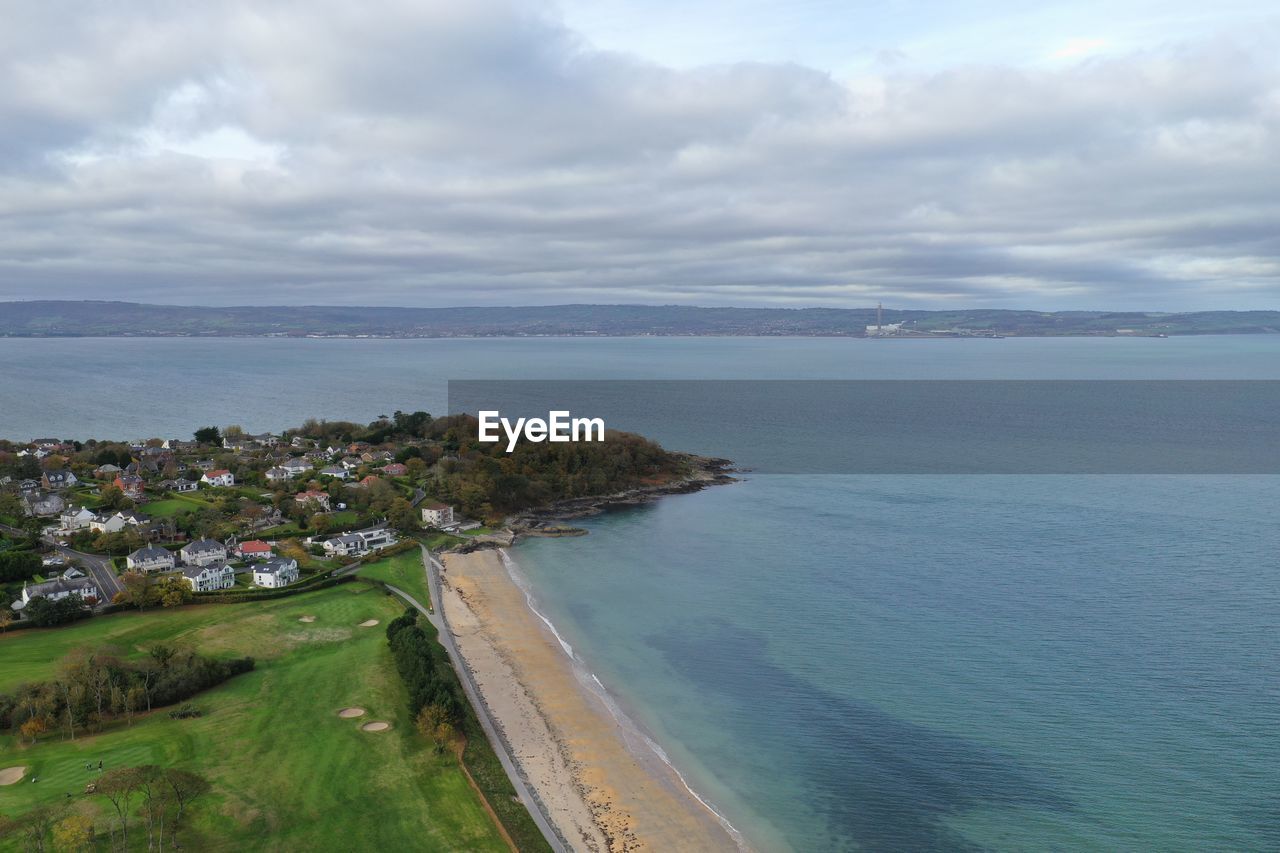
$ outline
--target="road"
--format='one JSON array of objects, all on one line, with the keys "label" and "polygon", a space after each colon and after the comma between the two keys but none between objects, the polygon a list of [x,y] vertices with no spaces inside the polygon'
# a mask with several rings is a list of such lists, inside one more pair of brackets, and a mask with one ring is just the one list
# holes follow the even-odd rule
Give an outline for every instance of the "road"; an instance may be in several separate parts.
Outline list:
[{"label": "road", "polygon": [[422,549],[424,568],[427,574],[429,591],[433,601],[438,605],[433,613],[407,593],[391,585],[386,587],[421,612],[437,630],[439,638],[460,678],[464,690],[490,743],[495,751],[517,794],[555,853],[568,853],[570,847],[559,834],[541,802],[526,781],[513,758],[510,748],[501,736],[487,706],[482,700],[478,687],[457,648],[444,614],[439,573],[443,568],[424,545]]},{"label": "road", "polygon": [[[101,605],[109,604],[116,594],[123,591],[123,587],[108,557],[77,551],[62,545],[52,536],[42,535],[41,539],[68,560],[75,560],[88,573],[93,577],[103,597]],[[0,531],[25,536],[26,532],[0,523]]]}]

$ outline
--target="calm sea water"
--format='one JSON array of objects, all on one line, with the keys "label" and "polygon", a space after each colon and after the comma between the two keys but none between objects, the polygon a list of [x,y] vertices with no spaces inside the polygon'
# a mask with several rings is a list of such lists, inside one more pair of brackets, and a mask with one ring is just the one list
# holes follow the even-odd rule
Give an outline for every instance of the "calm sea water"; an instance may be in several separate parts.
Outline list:
[{"label": "calm sea water", "polygon": [[[744,482],[593,519],[587,538],[532,541],[513,552],[548,616],[625,709],[656,739],[692,784],[757,846],[770,850],[1280,849],[1280,528],[1280,476],[749,476]],[[472,378],[1280,378],[1280,338],[1231,338],[889,342],[805,339],[582,339],[407,341],[155,340],[0,340],[0,436],[187,436],[207,422],[275,430],[317,415],[364,420],[393,409],[443,411],[446,380]],[[715,434],[690,435],[688,424],[672,426],[671,436],[714,453]]]}]

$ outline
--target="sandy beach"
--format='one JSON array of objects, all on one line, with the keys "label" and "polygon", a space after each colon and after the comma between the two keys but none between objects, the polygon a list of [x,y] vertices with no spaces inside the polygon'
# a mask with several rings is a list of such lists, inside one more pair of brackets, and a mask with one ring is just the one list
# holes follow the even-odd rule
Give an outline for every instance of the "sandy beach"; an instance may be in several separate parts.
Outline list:
[{"label": "sandy beach", "polygon": [[629,750],[621,729],[601,700],[579,685],[573,665],[553,635],[528,607],[524,593],[510,578],[497,551],[487,550],[445,556],[443,607],[456,644],[525,775],[564,838],[574,849],[592,851],[737,850],[735,841],[710,812],[685,790],[677,775],[655,758],[647,760]]}]

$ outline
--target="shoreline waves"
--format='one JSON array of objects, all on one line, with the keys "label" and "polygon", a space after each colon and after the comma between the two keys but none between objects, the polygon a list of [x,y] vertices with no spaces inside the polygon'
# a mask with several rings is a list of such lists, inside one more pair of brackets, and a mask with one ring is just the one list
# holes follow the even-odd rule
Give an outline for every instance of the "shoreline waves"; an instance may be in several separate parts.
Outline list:
[{"label": "shoreline waves", "polygon": [[458,648],[521,770],[565,841],[575,850],[606,851],[746,849],[742,838],[722,816],[689,786],[663,750],[630,719],[536,606],[528,583],[506,551],[483,550],[465,554],[444,554],[443,607]]}]

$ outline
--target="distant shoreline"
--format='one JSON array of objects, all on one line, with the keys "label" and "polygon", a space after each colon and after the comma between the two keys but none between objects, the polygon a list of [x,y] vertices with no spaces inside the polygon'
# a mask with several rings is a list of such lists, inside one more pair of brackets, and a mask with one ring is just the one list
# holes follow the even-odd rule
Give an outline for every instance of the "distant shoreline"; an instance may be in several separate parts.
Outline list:
[{"label": "distant shoreline", "polygon": [[1167,312],[1141,311],[1044,311],[1004,309],[796,308],[708,307],[677,305],[566,304],[562,305],[423,308],[340,306],[249,306],[203,307],[104,301],[0,301],[0,337],[43,338],[97,337],[126,338],[191,338],[214,337],[435,339],[439,338],[608,337],[832,337],[898,339],[1033,337],[1120,337],[1280,333],[1280,310]]}]

